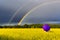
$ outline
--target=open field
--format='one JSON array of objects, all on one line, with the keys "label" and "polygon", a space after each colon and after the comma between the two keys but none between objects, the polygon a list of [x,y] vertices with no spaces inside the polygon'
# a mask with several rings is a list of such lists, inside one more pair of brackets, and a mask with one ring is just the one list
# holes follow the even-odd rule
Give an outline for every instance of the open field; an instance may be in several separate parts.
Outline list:
[{"label": "open field", "polygon": [[39,28],[24,28],[16,29],[18,28],[13,29],[12,27],[12,29],[6,28],[7,29],[2,28],[1,30],[0,28],[0,40],[60,40],[60,29],[58,28],[52,28],[49,32],[45,32],[43,29]]}]

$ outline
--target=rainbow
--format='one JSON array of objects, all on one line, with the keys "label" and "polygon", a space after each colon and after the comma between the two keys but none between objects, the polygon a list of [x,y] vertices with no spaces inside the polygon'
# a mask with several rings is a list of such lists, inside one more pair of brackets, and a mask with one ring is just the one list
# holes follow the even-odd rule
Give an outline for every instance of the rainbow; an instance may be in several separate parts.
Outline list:
[{"label": "rainbow", "polygon": [[[8,23],[8,24],[11,23],[11,22],[13,19],[18,13],[21,9],[29,5],[31,3],[27,3],[29,4],[24,5],[21,7],[17,9],[17,10],[10,19]],[[38,4],[38,3],[37,2],[37,4]]]},{"label": "rainbow", "polygon": [[25,16],[23,16],[23,18],[19,21],[18,25],[22,25],[21,24],[24,19],[24,17],[25,19],[27,15],[32,14],[30,13],[36,10],[36,9],[46,5],[56,3],[60,3],[60,1],[58,0],[52,0],[54,1],[50,0],[52,1],[48,1],[40,4],[31,9],[28,13],[27,12]]},{"label": "rainbow", "polygon": [[10,19],[8,23],[12,23],[11,22],[13,19],[18,13],[21,9],[29,5],[29,3],[25,5],[24,5],[21,7],[17,9],[17,10]]}]

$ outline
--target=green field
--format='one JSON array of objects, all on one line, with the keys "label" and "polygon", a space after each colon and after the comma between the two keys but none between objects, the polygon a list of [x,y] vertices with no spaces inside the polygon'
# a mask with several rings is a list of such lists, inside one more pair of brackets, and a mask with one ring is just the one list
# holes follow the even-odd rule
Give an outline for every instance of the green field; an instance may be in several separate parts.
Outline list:
[{"label": "green field", "polygon": [[58,28],[52,28],[49,32],[45,32],[43,29],[39,28],[18,28],[20,29],[14,28],[15,29],[11,28],[13,29],[5,28],[7,29],[2,28],[1,30],[0,28],[0,40],[60,40],[60,29]]}]

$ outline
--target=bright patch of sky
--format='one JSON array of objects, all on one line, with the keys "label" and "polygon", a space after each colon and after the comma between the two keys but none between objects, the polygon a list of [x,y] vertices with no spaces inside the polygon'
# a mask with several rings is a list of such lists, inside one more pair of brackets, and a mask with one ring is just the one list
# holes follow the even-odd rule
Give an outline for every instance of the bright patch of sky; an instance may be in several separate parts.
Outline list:
[{"label": "bright patch of sky", "polygon": [[48,4],[40,7],[36,9],[36,10],[32,12],[28,15],[26,17],[23,21],[22,24],[35,23],[33,24],[40,23],[59,23],[60,21],[60,3],[55,3],[51,4]]}]

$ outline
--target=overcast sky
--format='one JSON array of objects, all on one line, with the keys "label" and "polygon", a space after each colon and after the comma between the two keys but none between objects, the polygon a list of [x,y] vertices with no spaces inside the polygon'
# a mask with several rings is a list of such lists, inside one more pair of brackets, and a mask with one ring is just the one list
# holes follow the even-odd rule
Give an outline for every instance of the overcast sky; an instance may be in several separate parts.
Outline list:
[{"label": "overcast sky", "polygon": [[[24,15],[27,13],[27,12],[36,6],[39,5],[40,3],[44,3],[46,0],[0,0],[0,24],[8,23],[10,19],[12,18],[12,16],[14,15],[17,10],[19,10],[16,15],[13,17],[13,19],[11,20],[11,23],[18,23]],[[39,21],[40,20],[40,21],[43,21],[46,20],[46,17],[45,17],[46,15],[50,15],[49,17],[47,17],[47,19],[49,18],[50,20],[55,20],[55,19],[53,19],[53,18],[56,17],[57,19],[56,20],[59,20],[60,21],[60,19],[59,19],[60,16],[59,16],[59,13],[60,13],[59,9],[60,10],[60,5],[59,5],[60,3],[57,3],[57,4],[52,4],[52,5],[51,4],[43,7],[43,6],[42,7],[35,10],[34,12],[33,12],[25,19],[25,21],[23,21],[24,24],[26,22],[26,23],[40,23],[40,22],[37,22],[37,20]],[[56,14],[53,18],[50,18],[50,16],[52,17],[51,14],[53,13],[53,14]],[[56,17],[56,15],[58,15],[58,16]],[[47,6],[49,6],[47,7]],[[50,11],[50,10],[52,10]],[[33,17],[31,18],[31,17]],[[34,18],[32,19],[32,18]],[[29,19],[31,19],[29,20]],[[19,9],[20,9],[20,10]],[[53,10],[52,9],[53,9]],[[57,13],[57,14],[56,13]],[[35,15],[36,15],[36,16]],[[45,15],[45,16],[44,16]],[[34,19],[34,20],[33,20]]]}]

